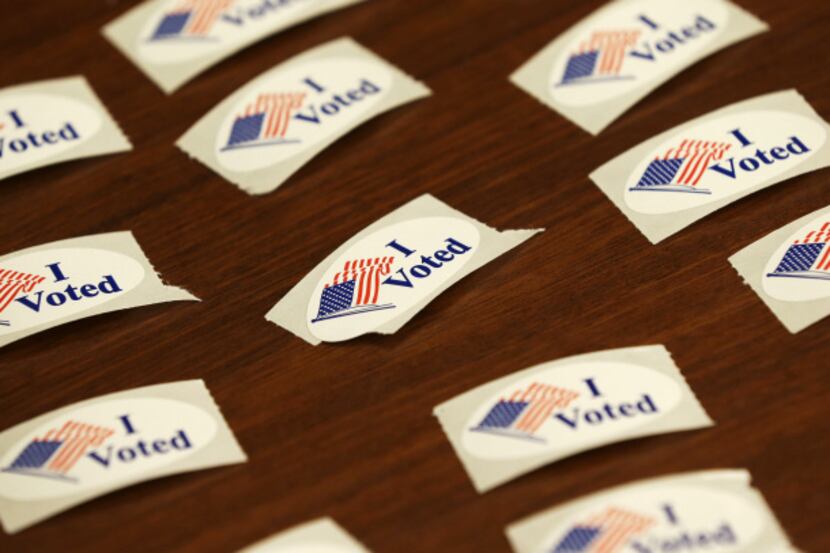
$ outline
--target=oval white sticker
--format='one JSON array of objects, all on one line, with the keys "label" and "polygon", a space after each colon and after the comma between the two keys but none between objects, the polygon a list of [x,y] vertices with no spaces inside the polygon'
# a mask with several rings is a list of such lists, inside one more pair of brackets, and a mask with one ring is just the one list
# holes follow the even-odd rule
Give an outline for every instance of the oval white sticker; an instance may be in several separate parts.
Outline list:
[{"label": "oval white sticker", "polygon": [[727,26],[729,14],[723,3],[717,0],[696,0],[692,2],[667,2],[663,0],[641,0],[626,2],[606,10],[583,26],[554,64],[549,78],[551,95],[554,100],[570,106],[587,106],[600,103],[671,76],[695,60]]},{"label": "oval white sticker", "polygon": [[142,265],[130,257],[113,251],[90,248],[62,248],[35,252],[0,260],[0,279],[15,285],[0,303],[0,335],[14,333],[47,323],[70,318],[80,313],[114,300],[137,286],[144,280],[145,271]]},{"label": "oval white sticker", "polygon": [[661,144],[639,163],[627,180],[624,196],[626,204],[635,211],[647,214],[660,214],[671,213],[706,205],[772,182],[782,174],[793,169],[811,158],[826,143],[826,132],[820,124],[803,116],[786,112],[765,110],[737,113],[706,122],[678,133]]},{"label": "oval white sticker", "polygon": [[468,421],[461,441],[468,452],[480,458],[499,460],[536,456],[552,452],[571,452],[619,440],[631,431],[660,419],[671,412],[682,400],[682,390],[672,379],[652,369],[627,363],[594,361],[550,366],[514,383],[490,397],[477,408]]},{"label": "oval white sticker", "polygon": [[469,222],[451,217],[429,217],[410,220],[391,225],[360,240],[339,257],[326,271],[311,296],[307,310],[308,328],[311,334],[320,340],[330,342],[347,340],[374,330],[431,297],[475,255],[480,239],[479,231]]},{"label": "oval white sticker", "polygon": [[92,139],[101,128],[103,123],[96,110],[77,100],[52,94],[31,93],[24,95],[4,97],[0,101],[0,114],[7,115],[0,126],[0,169],[4,172],[35,164],[44,160],[67,152]]},{"label": "oval white sticker", "polygon": [[272,32],[284,25],[288,25],[309,10],[313,3],[303,0],[282,0],[275,2],[264,0],[213,0],[209,2],[188,2],[180,0],[166,0],[147,21],[139,36],[136,49],[139,56],[155,64],[164,65],[181,63],[222,52],[230,52]]},{"label": "oval white sticker", "polygon": [[830,215],[825,214],[814,219],[794,233],[775,251],[768,261],[764,269],[762,280],[764,291],[775,299],[792,302],[808,301],[830,297]]},{"label": "oval white sticker", "polygon": [[355,125],[363,115],[382,100],[391,88],[393,75],[379,63],[355,58],[330,58],[295,66],[262,79],[228,114],[220,127],[215,143],[218,160],[223,167],[239,172],[254,171],[278,164],[291,157],[310,150],[312,146],[338,136]]},{"label": "oval white sticker", "polygon": [[620,523],[614,536],[615,542],[621,545],[620,552],[653,551],[682,551],[688,543],[705,544],[707,551],[722,553],[744,551],[757,540],[763,527],[762,517],[755,506],[743,498],[727,493],[686,484],[677,484],[634,489],[603,495],[602,499],[571,516],[569,520],[557,526],[537,549],[538,553],[554,551],[571,551],[568,545],[590,537],[589,542],[607,535],[605,521]]},{"label": "oval white sticker", "polygon": [[18,500],[40,500],[65,496],[100,488],[115,488],[142,480],[144,476],[191,455],[209,444],[216,433],[217,425],[211,416],[195,406],[175,400],[151,398],[131,398],[94,403],[63,414],[43,424],[20,440],[0,458],[0,490],[3,496]]}]

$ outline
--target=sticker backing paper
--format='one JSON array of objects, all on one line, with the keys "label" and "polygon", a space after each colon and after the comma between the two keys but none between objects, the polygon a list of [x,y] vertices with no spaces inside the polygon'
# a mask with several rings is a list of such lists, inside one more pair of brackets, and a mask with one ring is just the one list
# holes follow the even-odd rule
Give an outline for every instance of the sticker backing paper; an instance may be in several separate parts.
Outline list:
[{"label": "sticker backing paper", "polygon": [[33,247],[0,257],[0,347],[59,325],[100,314],[135,307],[173,301],[199,301],[187,291],[163,283],[144,254],[131,232],[113,232],[64,240]]},{"label": "sticker backing paper", "polygon": [[796,90],[788,90],[761,96],[725,107],[665,132],[624,153],[593,172],[590,177],[609,198],[652,243],[657,243],[713,212],[757,191],[792,178],[830,165],[830,146],[827,142],[829,126]]},{"label": "sticker backing paper", "polygon": [[830,313],[830,207],[826,207],[801,218],[772,233],[740,251],[728,259],[734,268],[791,333],[796,333],[824,318]]},{"label": "sticker backing paper", "polygon": [[192,380],[145,387],[111,394],[80,402],[45,414],[0,433],[0,518],[6,533],[14,533],[88,500],[137,483],[165,476],[225,465],[245,462],[246,458],[202,380]]},{"label": "sticker backing paper", "polygon": [[369,553],[369,551],[359,543],[335,522],[327,517],[292,528],[246,548],[237,553]]},{"label": "sticker backing paper", "polygon": [[543,229],[497,231],[450,207],[430,195],[422,195],[380,219],[359,233],[326,258],[267,313],[266,318],[312,344],[345,341],[371,332],[393,334],[445,290],[464,277],[527,240]]},{"label": "sticker backing paper", "polygon": [[561,553],[581,551],[605,551],[617,553],[668,553],[704,550],[709,553],[797,553],[760,493],[751,486],[749,473],[744,470],[714,470],[656,478],[618,487],[567,503],[510,525],[506,531],[515,553]]},{"label": "sticker backing paper", "polygon": [[384,112],[430,94],[429,89],[351,39],[343,38],[314,48],[262,74],[223,101],[190,129],[177,142],[178,147],[248,193],[261,194],[274,190],[321,151],[356,127]]},{"label": "sticker backing paper", "polygon": [[132,146],[85,79],[79,76],[31,83],[0,89],[0,179],[42,167],[72,160],[131,150]]},{"label": "sticker backing paper", "polygon": [[586,450],[640,437],[706,427],[714,424],[699,403],[664,346],[644,346],[605,351],[574,356],[534,366],[475,388],[436,407],[434,412],[479,493],[487,491],[534,469]]},{"label": "sticker backing paper", "polygon": [[165,92],[169,94],[203,71],[240,50],[266,37],[323,14],[365,1],[358,0],[146,0],[103,28],[103,34]]},{"label": "sticker backing paper", "polygon": [[732,2],[725,0],[617,0],[609,3],[557,38],[511,76],[513,83],[592,134],[597,134],[631,107],[659,86],[698,61],[737,42],[767,30],[767,25]]}]

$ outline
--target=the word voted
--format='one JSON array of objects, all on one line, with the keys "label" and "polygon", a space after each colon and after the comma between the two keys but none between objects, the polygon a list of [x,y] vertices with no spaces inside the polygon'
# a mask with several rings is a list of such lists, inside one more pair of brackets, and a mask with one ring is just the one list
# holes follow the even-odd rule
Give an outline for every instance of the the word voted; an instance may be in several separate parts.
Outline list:
[{"label": "the word voted", "polygon": [[[677,530],[674,535],[649,536],[645,538],[635,538],[630,543],[632,550],[638,553],[674,553],[683,551],[698,552],[716,551],[723,547],[730,548],[740,543],[737,534],[730,523],[725,521],[712,529],[706,530]],[[669,524],[674,527],[683,527],[674,507],[670,504],[662,505],[662,510]]]},{"label": "the word voted", "polygon": [[327,118],[334,117],[363,100],[368,96],[379,94],[383,90],[368,79],[361,79],[355,87],[335,93],[331,93],[318,82],[309,77],[302,81],[318,95],[324,95],[325,100],[315,103],[311,103],[293,115],[293,119],[310,124],[319,125]]},{"label": "the word voted", "polygon": [[[610,422],[628,419],[640,416],[657,414],[659,410],[656,403],[649,394],[643,394],[640,399],[627,402],[613,403],[607,401],[598,408],[584,409],[576,406],[568,413],[563,412],[555,414],[553,418],[575,431],[585,425],[598,426]],[[587,378],[584,382],[593,398],[602,398],[603,396],[594,378]]]},{"label": "the word voted", "polygon": [[[88,283],[80,285],[67,284],[66,288],[61,291],[57,291],[46,294],[41,290],[36,293],[15,298],[16,302],[36,312],[47,306],[55,308],[59,308],[69,302],[76,302],[95,297],[101,294],[115,294],[123,291],[112,274],[103,276],[103,280],[98,283]],[[60,261],[46,265],[54,277],[54,284],[70,280],[60,267]]]},{"label": "the word voted", "polygon": [[[735,180],[740,172],[752,173],[765,166],[770,166],[795,156],[805,155],[812,150],[798,136],[792,135],[788,142],[780,146],[773,147],[768,150],[756,148],[755,152],[744,158],[737,160],[734,156],[710,166],[708,170],[715,172]],[[742,148],[750,148],[755,145],[739,128],[729,131],[739,142]]]},{"label": "the word voted", "polygon": [[[172,452],[188,450],[192,448],[192,443],[185,430],[181,429],[176,432],[170,437],[157,438],[152,440],[137,438],[134,445],[118,446],[109,445],[104,449],[88,453],[87,457],[104,467],[108,469],[116,463],[131,463],[137,459],[146,458],[158,455],[166,455]],[[118,418],[127,435],[139,434],[129,415],[125,414]]]},{"label": "the word voted", "polygon": [[[717,29],[716,24],[700,14],[693,23],[676,30],[667,31],[664,37],[651,41],[647,41],[628,52],[629,57],[650,62],[657,62],[659,57],[668,55],[704,35]],[[660,25],[652,19],[645,15],[641,15],[638,20],[653,31],[663,31]]]},{"label": "the word voted", "polygon": [[27,125],[18,110],[12,110],[6,113],[11,120],[14,129],[20,130],[21,135],[14,137],[0,136],[0,159],[9,154],[21,154],[33,149],[43,148],[63,142],[70,142],[82,138],[70,121],[55,130],[40,131],[36,132],[32,131],[26,132]]},{"label": "the word voted", "polygon": [[[413,288],[417,281],[430,277],[435,270],[439,270],[447,264],[453,262],[457,257],[468,253],[472,248],[453,238],[447,238],[445,248],[436,250],[431,256],[425,255],[420,255],[420,263],[416,263],[408,268],[400,268],[392,275],[383,280],[382,285],[388,285],[409,288]],[[385,245],[404,254],[405,259],[415,254],[417,250],[412,250],[400,244],[396,239]]]}]

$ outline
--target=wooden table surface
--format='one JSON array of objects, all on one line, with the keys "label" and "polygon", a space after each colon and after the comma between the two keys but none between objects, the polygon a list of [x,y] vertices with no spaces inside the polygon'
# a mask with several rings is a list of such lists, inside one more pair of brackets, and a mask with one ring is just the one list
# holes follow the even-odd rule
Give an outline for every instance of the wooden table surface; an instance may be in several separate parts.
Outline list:
[{"label": "wooden table surface", "polygon": [[[12,536],[0,534],[0,551],[227,552],[314,517],[330,515],[376,553],[509,552],[504,526],[540,510],[603,488],[669,473],[746,466],[796,544],[807,552],[830,552],[828,397],[829,319],[791,336],[727,263],[728,256],[788,222],[830,203],[830,171],[807,174],[743,199],[653,247],[586,177],[598,165],[657,133],[729,103],[795,86],[825,118],[830,118],[829,3],[825,0],[737,0],[770,24],[773,30],[707,58],[665,85],[597,137],[591,137],[508,82],[508,75],[552,39],[602,4],[601,0],[374,0],[315,20],[267,39],[228,59],[168,97],[102,37],[100,28],[137,2],[122,0],[3,1],[0,86],[84,73],[131,140],[135,151],[38,170],[0,182],[0,253],[71,237],[130,229],[168,282],[188,288],[204,302],[167,304],[94,317],[33,336],[0,350],[0,429],[56,408],[109,392],[182,379],[204,378],[251,461],[245,464],[170,477],[109,494]],[[594,350],[655,343],[666,345],[718,426],[701,431],[661,436],[605,447],[547,467],[483,495],[477,495],[432,413],[433,406],[469,388],[540,362]],[[176,138],[220,100],[271,66],[311,47],[348,34],[433,88],[434,96],[379,117],[337,142],[272,194],[251,198],[172,146]],[[313,347],[263,319],[269,308],[321,260],[354,233],[410,199],[428,192],[483,222],[503,228],[547,227],[547,231],[468,277],[439,297],[394,336],[367,336],[347,343]]]}]

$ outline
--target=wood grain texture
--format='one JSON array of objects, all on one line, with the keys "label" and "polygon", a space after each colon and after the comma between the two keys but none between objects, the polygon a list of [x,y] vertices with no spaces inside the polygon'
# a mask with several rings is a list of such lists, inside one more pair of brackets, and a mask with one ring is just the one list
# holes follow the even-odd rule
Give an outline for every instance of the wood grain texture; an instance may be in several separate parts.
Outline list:
[{"label": "wood grain texture", "polygon": [[[829,118],[830,3],[825,0],[738,0],[772,25],[772,30],[708,58],[663,86],[597,137],[591,137],[508,82],[507,76],[549,41],[602,4],[601,0],[374,0],[307,23],[249,47],[167,97],[101,36],[100,28],[136,2],[120,0],[3,1],[0,86],[83,73],[136,146],[131,153],[68,163],[0,181],[0,253],[86,234],[131,229],[165,280],[186,287],[205,301],[133,309],[59,327],[0,350],[0,429],[53,409],[105,393],[168,381],[203,377],[251,460],[247,464],[166,478],[112,493],[13,536],[0,535],[0,551],[227,552],[308,519],[330,514],[376,553],[509,552],[503,526],[546,507],[610,486],[675,472],[746,466],[798,546],[809,552],[830,551],[828,405],[829,319],[792,336],[728,265],[727,256],[775,229],[830,202],[829,171],[805,175],[745,198],[653,247],[586,177],[590,171],[622,151],[670,127],[729,103],[795,86],[825,118]],[[432,414],[433,406],[476,385],[540,362],[594,350],[655,343],[665,343],[718,426],[707,430],[645,439],[600,449],[557,463],[483,495],[477,495]],[[332,146],[270,196],[249,197],[173,147],[174,141],[217,102],[269,67],[309,48],[347,34],[429,85],[436,95],[379,117]],[[263,319],[265,312],[323,258],[356,232],[406,201],[426,191],[488,224],[504,228],[546,227],[548,231],[471,275],[438,298],[396,335],[312,347]]]}]

